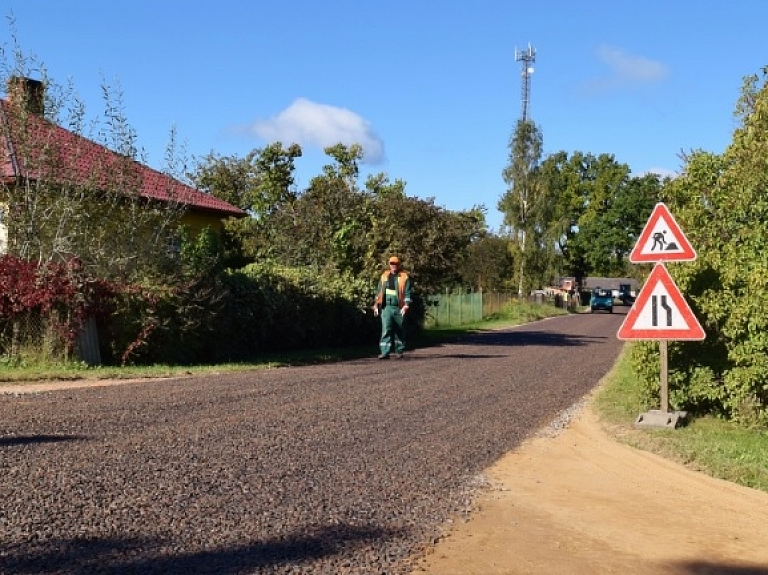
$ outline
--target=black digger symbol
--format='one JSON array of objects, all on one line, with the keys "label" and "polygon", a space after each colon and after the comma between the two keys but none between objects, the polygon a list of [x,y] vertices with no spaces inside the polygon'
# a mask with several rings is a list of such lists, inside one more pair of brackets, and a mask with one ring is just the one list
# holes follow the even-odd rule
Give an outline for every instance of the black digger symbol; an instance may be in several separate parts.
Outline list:
[{"label": "black digger symbol", "polygon": [[655,232],[652,236],[653,244],[650,251],[655,251],[658,245],[660,251],[664,251],[675,250],[679,249],[678,245],[674,241],[668,242],[665,237],[667,230],[664,230],[660,232]]}]

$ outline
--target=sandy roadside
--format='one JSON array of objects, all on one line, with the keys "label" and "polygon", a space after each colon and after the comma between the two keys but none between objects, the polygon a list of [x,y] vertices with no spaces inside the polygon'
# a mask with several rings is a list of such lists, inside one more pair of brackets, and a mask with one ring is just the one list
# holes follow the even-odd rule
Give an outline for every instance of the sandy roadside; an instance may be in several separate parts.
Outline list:
[{"label": "sandy roadside", "polygon": [[480,496],[478,503],[479,510],[459,524],[419,563],[413,574],[426,575],[517,575],[527,574],[590,575],[606,573],[657,575],[729,574],[768,575],[768,493],[746,488],[698,473],[660,457],[616,442],[607,434],[589,403],[561,434],[536,436],[489,468],[486,474],[494,487]]}]

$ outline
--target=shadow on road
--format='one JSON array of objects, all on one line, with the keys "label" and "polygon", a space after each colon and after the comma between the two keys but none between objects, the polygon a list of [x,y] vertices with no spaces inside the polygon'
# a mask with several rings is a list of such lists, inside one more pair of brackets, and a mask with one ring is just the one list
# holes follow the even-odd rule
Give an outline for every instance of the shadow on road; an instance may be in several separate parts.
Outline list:
[{"label": "shadow on road", "polygon": [[675,572],[685,572],[693,575],[697,574],[718,575],[768,575],[768,566],[729,565],[725,564],[720,564],[702,561],[697,561],[693,562],[686,562],[678,564]]},{"label": "shadow on road", "polygon": [[567,346],[582,346],[597,342],[601,342],[606,340],[604,336],[574,335],[546,331],[517,329],[513,331],[499,331],[470,334],[459,339],[455,342],[463,345],[502,346],[549,346],[560,347]]},{"label": "shadow on road", "polygon": [[38,545],[38,549],[32,551],[21,545],[9,550],[0,558],[0,572],[27,575],[45,573],[65,573],[69,575],[113,575],[159,573],[171,575],[210,574],[225,575],[288,564],[298,564],[329,557],[376,540],[393,538],[402,535],[401,531],[371,526],[355,526],[343,524],[323,527],[307,533],[297,533],[250,544],[207,551],[169,554],[167,550],[180,544],[143,538],[78,538],[67,540],[52,540]]},{"label": "shadow on road", "polygon": [[0,447],[35,444],[54,443],[86,440],[88,437],[72,435],[29,435],[25,436],[0,437]]}]

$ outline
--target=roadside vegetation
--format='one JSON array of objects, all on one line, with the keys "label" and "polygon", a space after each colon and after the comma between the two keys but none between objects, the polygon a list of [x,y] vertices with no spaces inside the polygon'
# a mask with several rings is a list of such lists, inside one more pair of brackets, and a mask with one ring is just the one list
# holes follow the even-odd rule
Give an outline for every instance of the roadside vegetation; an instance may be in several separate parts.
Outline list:
[{"label": "roadside vegetation", "polygon": [[[89,366],[83,362],[53,363],[49,361],[33,361],[10,362],[0,360],[0,382],[19,384],[52,380],[69,381],[81,380],[155,378],[227,373],[252,370],[315,364],[374,356],[377,350],[375,342],[365,346],[316,349],[266,355],[253,362],[226,363],[205,365],[165,365]],[[479,322],[455,327],[445,327],[425,329],[414,335],[412,348],[436,345],[471,332],[519,325],[540,319],[567,314],[565,310],[548,305],[531,304],[526,302],[511,301],[499,312]]]},{"label": "roadside vegetation", "polygon": [[632,364],[633,343],[627,346],[597,391],[593,405],[608,433],[619,441],[640,449],[646,450],[712,476],[756,489],[768,492],[768,431],[763,427],[756,426],[748,427],[711,415],[700,415],[688,418],[687,423],[675,429],[638,429],[633,426],[639,414],[656,407],[648,404],[648,397],[643,380],[637,376]]}]

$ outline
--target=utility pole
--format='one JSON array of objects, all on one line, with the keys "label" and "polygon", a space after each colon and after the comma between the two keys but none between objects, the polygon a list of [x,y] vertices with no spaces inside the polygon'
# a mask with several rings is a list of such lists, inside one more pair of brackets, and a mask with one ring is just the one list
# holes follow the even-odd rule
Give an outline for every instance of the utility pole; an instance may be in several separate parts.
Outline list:
[{"label": "utility pole", "polygon": [[515,47],[515,60],[522,62],[522,113],[521,118],[523,122],[528,120],[530,100],[530,78],[534,71],[532,64],[535,62],[536,51],[529,43],[527,51],[519,51]]}]

